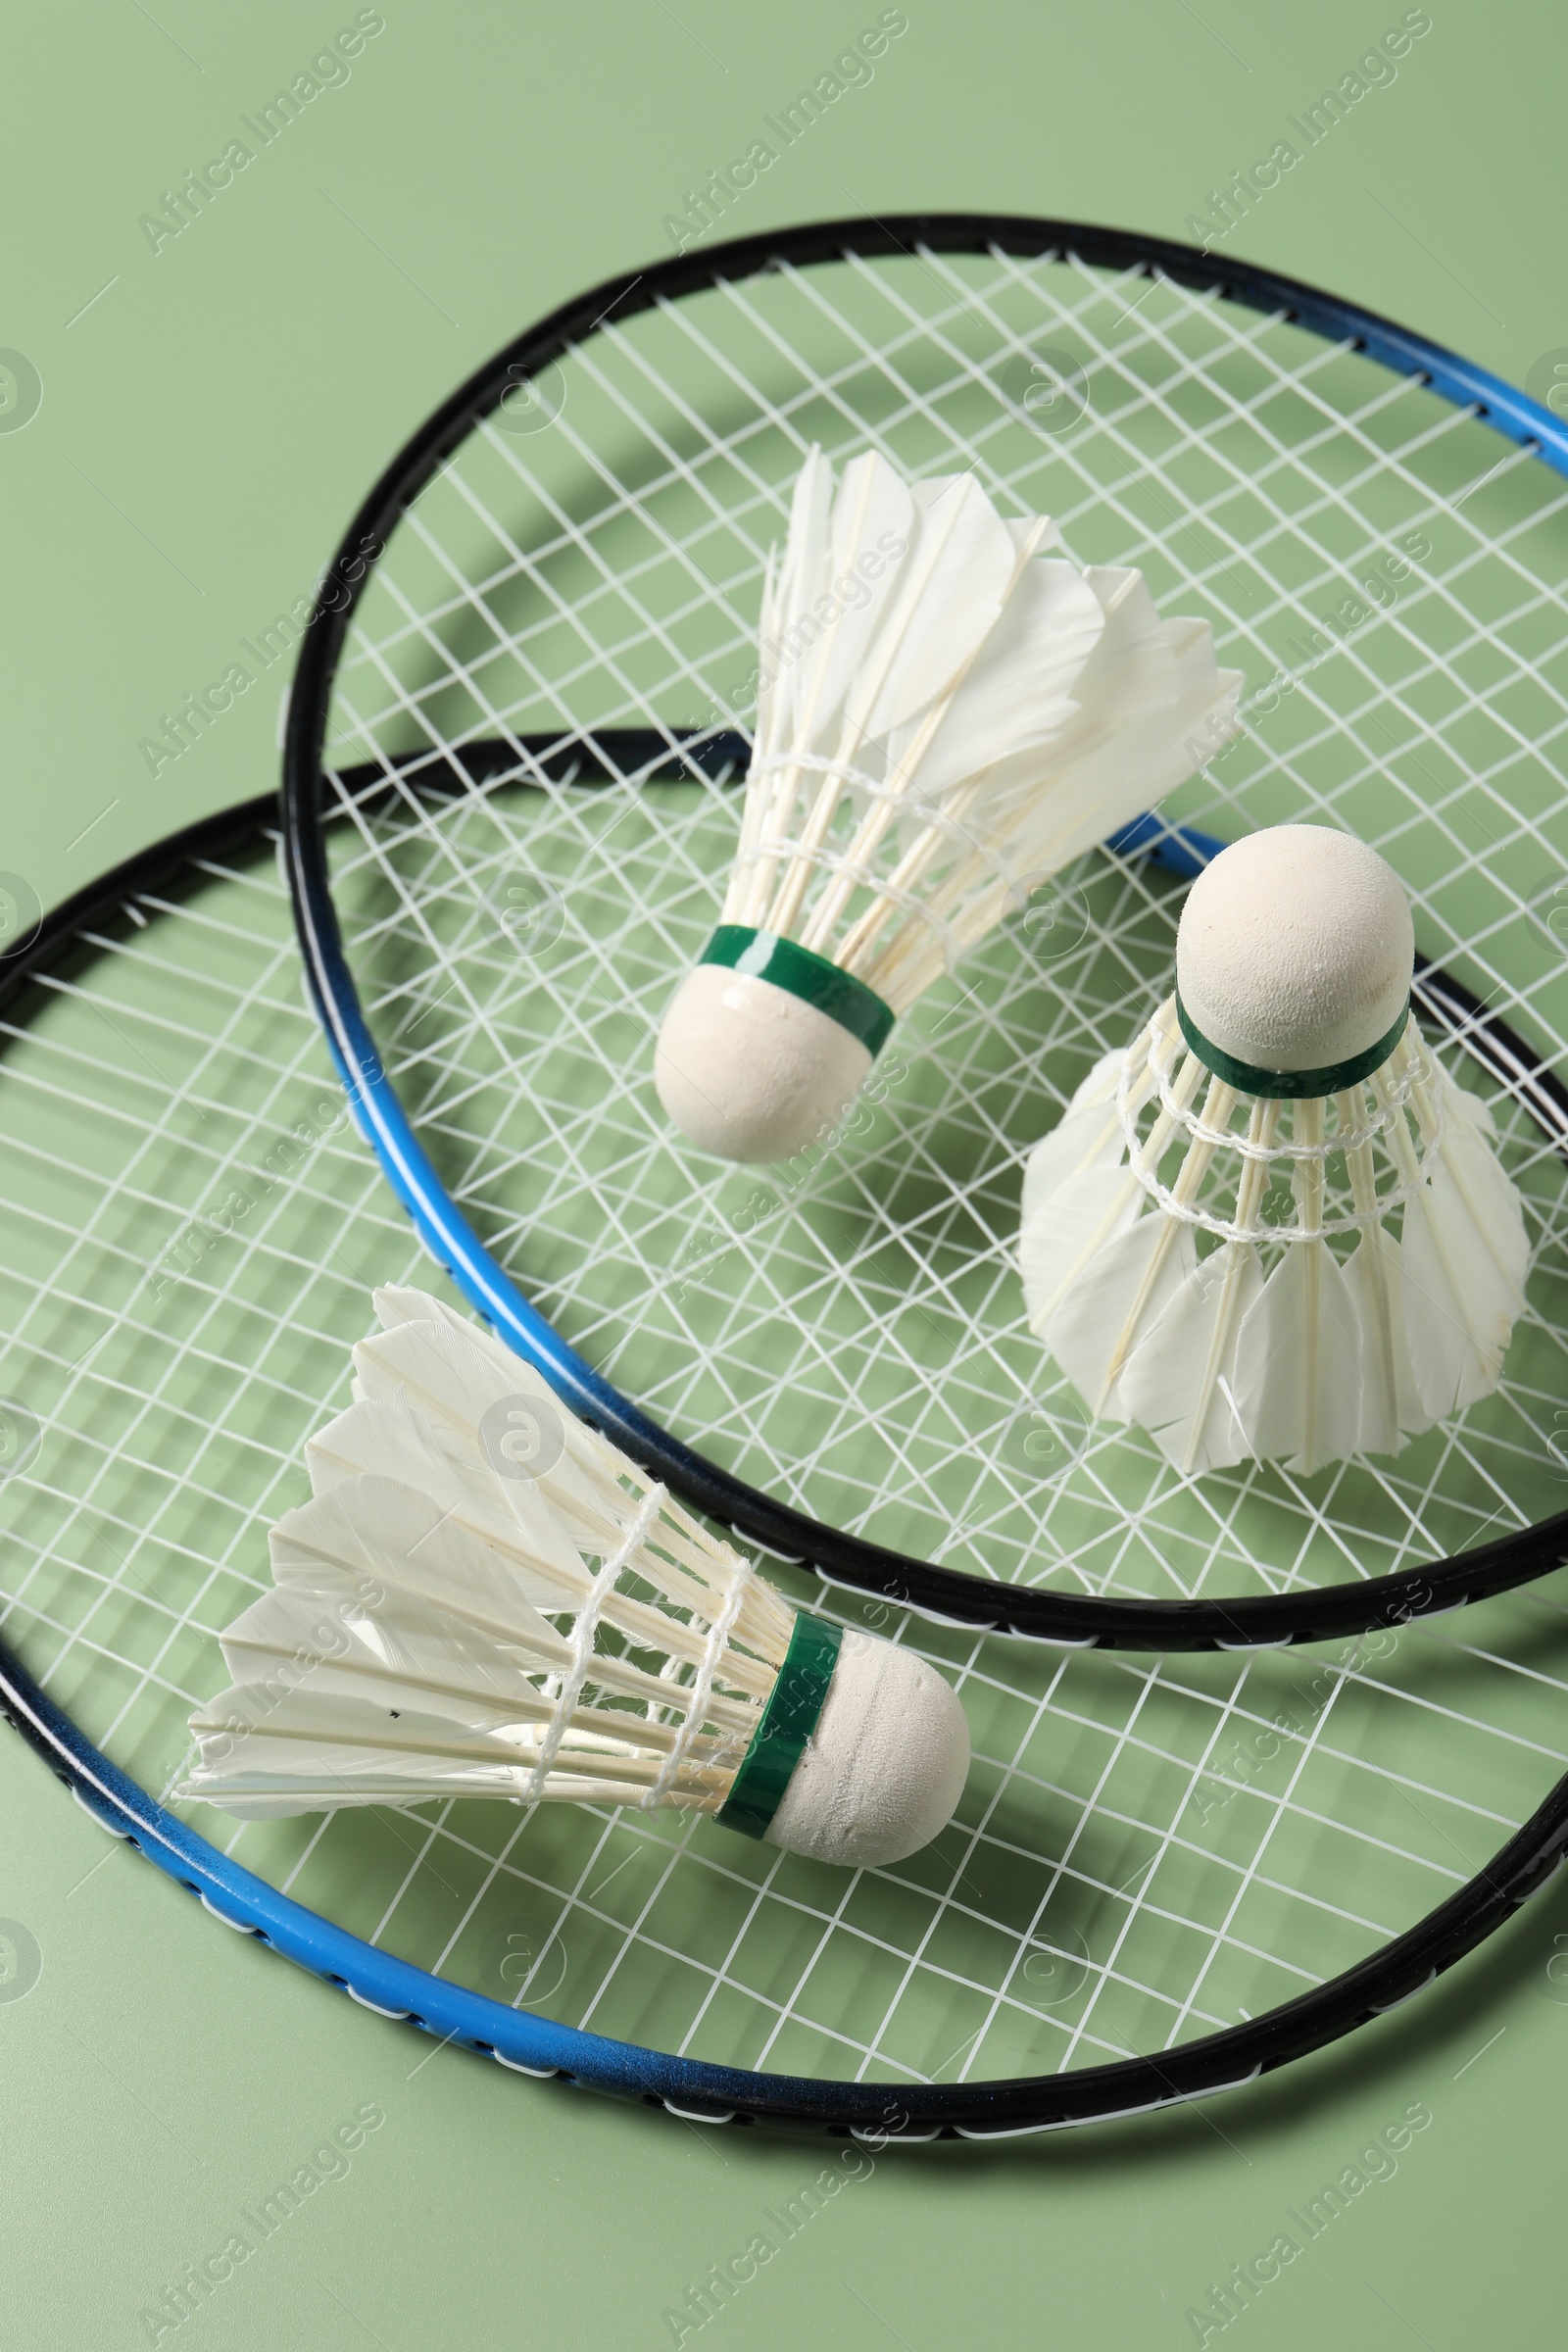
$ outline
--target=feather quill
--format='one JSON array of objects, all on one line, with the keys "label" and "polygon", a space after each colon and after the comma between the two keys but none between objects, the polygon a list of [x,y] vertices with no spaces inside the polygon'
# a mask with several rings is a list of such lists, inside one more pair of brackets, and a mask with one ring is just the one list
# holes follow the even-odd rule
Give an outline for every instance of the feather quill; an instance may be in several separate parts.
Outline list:
[{"label": "feather quill", "polygon": [[356,1349],[357,1399],[307,1446],[314,1495],[270,1531],[273,1583],[220,1637],[232,1685],[192,1717],[199,1756],[181,1788],[248,1819],[442,1794],[645,1801],[715,1810],[754,1733],[791,1635],[795,1612],[602,1440],[559,1407],[564,1446],[552,1480],[500,1477],[475,1438],[479,1422],[498,1400],[550,1396],[534,1373],[492,1339],[423,1294],[388,1289],[375,1298],[384,1332]]},{"label": "feather quill", "polygon": [[1127,1360],[1118,1388],[1118,1401],[1128,1419],[1149,1430],[1164,1454],[1186,1474],[1233,1466],[1251,1453],[1248,1424],[1239,1401],[1238,1356],[1242,1326],[1263,1290],[1263,1277],[1255,1247],[1231,1241],[1191,1268]]},{"label": "feather quill", "polygon": [[1360,1327],[1352,1295],[1338,1261],[1323,1241],[1309,1241],[1287,1248],[1242,1325],[1237,1351],[1235,1393],[1238,1415],[1250,1438],[1249,1452],[1260,1458],[1282,1458],[1304,1475],[1357,1450],[1360,1436],[1361,1400]]},{"label": "feather quill", "polygon": [[[835,488],[829,462],[813,447],[796,482],[783,557],[766,573],[756,754],[723,919],[795,938],[861,977],[897,1010],[905,1009],[955,954],[1017,906],[1034,883],[1148,807],[1194,765],[1188,738],[1211,721],[1202,757],[1218,749],[1233,722],[1239,673],[1217,671],[1205,622],[1158,619],[1140,573],[1122,568],[1081,571],[1059,555],[1050,520],[1003,518],[973,475],[906,481],[875,452],[854,459]],[[930,916],[913,921],[909,903],[929,896]],[[880,788],[870,802],[855,776],[869,776]]]}]

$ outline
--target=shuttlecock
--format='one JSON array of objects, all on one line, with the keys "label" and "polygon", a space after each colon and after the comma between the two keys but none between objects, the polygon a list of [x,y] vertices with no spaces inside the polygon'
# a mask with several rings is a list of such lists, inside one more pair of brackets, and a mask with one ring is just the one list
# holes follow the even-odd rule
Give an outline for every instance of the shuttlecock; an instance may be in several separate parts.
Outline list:
[{"label": "shuttlecock", "polygon": [[1409,1010],[1414,938],[1404,892],[1386,861],[1346,833],[1293,824],[1257,833],[1223,851],[1192,887],[1177,930],[1177,989],[1129,1047],[1102,1059],[1026,1163],[1019,1255],[1031,1326],[1097,1414],[1143,1427],[1184,1472],[1281,1457],[1304,1472],[1356,1452],[1387,1453],[1497,1386],[1529,1257],[1519,1196],[1493,1152],[1491,1114],[1429,1054]]},{"label": "shuttlecock", "polygon": [[1053,873],[1148,808],[1222,746],[1232,723],[1239,673],[1217,671],[1206,622],[1160,619],[1136,569],[1079,569],[1058,554],[1049,519],[1004,520],[971,475],[907,482],[875,453],[852,461],[834,496],[831,466],[813,449],[798,480],[782,563],[769,564],[763,590],[756,736],[736,858],[716,934],[669,1007],[657,1048],[656,1082],[668,1115],[698,1145],[736,1161],[785,1157],[830,1129],[865,1077],[895,1019]]},{"label": "shuttlecock", "polygon": [[374,1295],[382,1332],[354,1348],[356,1401],[307,1445],[314,1497],[271,1530],[272,1586],[220,1639],[233,1685],[191,1716],[198,1759],[179,1789],[243,1819],[466,1795],[695,1810],[792,1852],[856,1867],[894,1863],[924,1844],[948,1823],[964,1783],[970,1749],[963,1712],[949,1684],[910,1651],[797,1610],[609,1444],[583,1426],[511,1351],[420,1292],[389,1288]]}]

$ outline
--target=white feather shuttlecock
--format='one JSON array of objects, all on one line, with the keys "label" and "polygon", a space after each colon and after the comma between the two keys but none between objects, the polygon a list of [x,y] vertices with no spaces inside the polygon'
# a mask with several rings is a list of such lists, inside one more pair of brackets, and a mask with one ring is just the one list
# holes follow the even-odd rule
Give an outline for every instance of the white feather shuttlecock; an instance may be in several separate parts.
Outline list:
[{"label": "white feather shuttlecock", "polygon": [[1294,824],[1256,833],[1224,850],[1192,887],[1177,932],[1177,989],[1129,1047],[1104,1055],[1026,1163],[1019,1254],[1031,1326],[1099,1416],[1143,1427],[1184,1473],[1277,1458],[1305,1473],[1354,1453],[1386,1453],[1494,1390],[1523,1294],[1528,1249],[1519,1195],[1493,1152],[1493,1118],[1430,1054],[1409,1012],[1414,948],[1409,908],[1396,874],[1372,850],[1337,830]]},{"label": "white feather shuttlecock", "polygon": [[672,1003],[658,1042],[655,1081],[671,1120],[704,1149],[744,1163],[786,1157],[829,1130],[864,1079],[894,1021],[1044,881],[1149,808],[1222,747],[1232,729],[1239,673],[1217,670],[1207,623],[1160,619],[1138,570],[1077,567],[1058,553],[1049,519],[1004,520],[971,475],[907,482],[875,453],[851,462],[835,494],[831,465],[813,448],[797,482],[782,562],[769,564],[763,591],[757,726],[737,856],[715,936]]},{"label": "white feather shuttlecock", "polygon": [[786,1850],[856,1867],[897,1862],[930,1840],[950,1820],[968,1771],[968,1738],[960,1702],[940,1674],[908,1650],[797,1611],[744,1560],[712,1537],[610,1444],[582,1425],[508,1348],[419,1291],[387,1288],[374,1294],[383,1332],[355,1347],[355,1402],[307,1445],[314,1497],[271,1531],[272,1585],[220,1638],[232,1685],[191,1716],[198,1759],[178,1790],[245,1819],[467,1795],[701,1811]]}]

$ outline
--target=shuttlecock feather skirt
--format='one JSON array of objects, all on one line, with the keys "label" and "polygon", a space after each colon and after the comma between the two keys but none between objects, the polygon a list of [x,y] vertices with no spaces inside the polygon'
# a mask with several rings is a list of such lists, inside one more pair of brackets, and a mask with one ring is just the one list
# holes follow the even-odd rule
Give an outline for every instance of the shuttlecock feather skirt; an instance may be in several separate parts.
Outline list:
[{"label": "shuttlecock feather skirt", "polygon": [[313,1495],[270,1531],[272,1583],[220,1638],[231,1684],[191,1717],[198,1752],[180,1789],[244,1819],[482,1795],[526,1804],[559,1799],[709,1814],[748,1836],[851,1867],[886,1863],[917,1850],[951,1818],[968,1763],[967,1729],[952,1688],[914,1653],[796,1610],[744,1560],[557,1400],[532,1369],[437,1300],[395,1288],[375,1294],[383,1330],[355,1348],[355,1400],[307,1445]]},{"label": "shuttlecock feather skirt", "polygon": [[[1078,569],[1061,552],[1048,517],[1004,517],[972,475],[907,481],[874,452],[852,459],[836,486],[829,462],[811,450],[795,485],[788,538],[764,575],[760,634],[762,651],[754,750],[718,935],[747,942],[729,970],[712,952],[681,984],[664,1017],[655,1057],[656,1086],[671,1119],[699,1147],[746,1163],[787,1156],[831,1129],[868,1073],[877,1048],[865,1026],[892,1024],[1052,875],[1157,802],[1232,732],[1239,674],[1218,670],[1206,622],[1159,618],[1141,574],[1126,568]],[[775,942],[798,950],[760,978],[752,950],[775,959]],[[830,969],[857,987],[828,993]]]},{"label": "shuttlecock feather skirt", "polygon": [[1386,1453],[1494,1390],[1522,1297],[1529,1254],[1519,1196],[1495,1156],[1491,1113],[1432,1057],[1414,1021],[1401,1018],[1394,1045],[1372,1071],[1327,1073],[1341,1081],[1330,1095],[1249,1091],[1206,1064],[1184,1035],[1173,997],[1134,1042],[1098,1062],[1026,1165],[1019,1258],[1031,1327],[1099,1417],[1142,1427],[1182,1471],[1215,1470],[1250,1459],[1282,1459],[1303,1473],[1354,1453]]}]

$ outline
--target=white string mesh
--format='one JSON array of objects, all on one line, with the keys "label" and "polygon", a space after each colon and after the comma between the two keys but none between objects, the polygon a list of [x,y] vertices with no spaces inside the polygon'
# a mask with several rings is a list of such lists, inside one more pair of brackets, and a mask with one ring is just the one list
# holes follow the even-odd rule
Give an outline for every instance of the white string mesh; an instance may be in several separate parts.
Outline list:
[{"label": "white string mesh", "polygon": [[[1561,752],[1568,710],[1568,487],[1429,394],[1280,322],[1077,266],[926,254],[750,280],[609,328],[562,363],[566,406],[542,433],[474,435],[397,530],[351,639],[332,720],[342,763],[510,743],[516,765],[454,795],[402,776],[335,827],[334,864],[351,958],[396,1083],[459,1205],[570,1340],[680,1436],[820,1516],[981,1576],[1162,1595],[1291,1589],[1413,1565],[1558,1509],[1568,1492],[1564,1164],[1513,1100],[1442,1046],[1455,1074],[1493,1100],[1535,1246],[1529,1302],[1498,1396],[1399,1455],[1298,1478],[1275,1466],[1183,1482],[1137,1433],[1094,1427],[1028,1340],[1011,1257],[1022,1157],[1099,1055],[1133,1039],[1169,989],[1178,889],[1140,862],[1094,857],[1020,912],[900,1025],[850,1131],[782,1170],[719,1172],[670,1136],[651,1088],[652,1033],[715,919],[740,810],[733,785],[566,782],[522,741],[657,723],[721,732],[740,720],[762,567],[805,447],[876,448],[914,472],[973,465],[1008,513],[1054,512],[1075,560],[1143,564],[1162,611],[1202,613],[1247,680],[1247,731],[1171,807],[1221,836],[1286,817],[1344,821],[1377,843],[1413,891],[1419,943],[1554,1059],[1568,1031]],[[977,1758],[956,1825],[897,1873],[844,1880],[682,1814],[470,1804],[233,1828],[201,1807],[191,1817],[275,1884],[423,1967],[608,2034],[750,2066],[913,2081],[1046,2071],[1204,2034],[1317,1984],[1451,1893],[1564,1770],[1568,1636],[1560,1578],[1469,1614],[1324,1651],[1155,1660],[1015,1643],[924,1625],[763,1560],[793,1600],[916,1643],[958,1684]],[[39,1449],[0,1486],[4,1631],[36,1674],[144,1785],[162,1788],[185,1746],[184,1715],[224,1681],[215,1636],[268,1581],[264,1528],[304,1495],[303,1441],[346,1402],[347,1345],[368,1328],[371,1284],[433,1279],[340,1102],[303,993],[283,897],[268,858],[213,862],[60,965],[0,1054],[0,1392],[42,1426]],[[1034,430],[1008,374],[1044,349],[1078,355],[1090,407],[1067,434]]]}]

